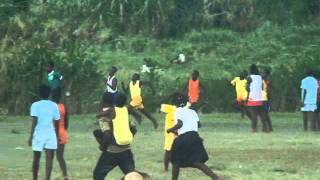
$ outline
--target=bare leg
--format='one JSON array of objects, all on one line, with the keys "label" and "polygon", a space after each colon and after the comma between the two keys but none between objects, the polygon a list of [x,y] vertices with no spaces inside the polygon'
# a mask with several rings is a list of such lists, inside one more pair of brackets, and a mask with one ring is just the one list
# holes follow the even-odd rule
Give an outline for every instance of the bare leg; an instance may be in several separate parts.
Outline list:
[{"label": "bare leg", "polygon": [[258,114],[257,109],[256,107],[248,107],[248,110],[250,114],[251,124],[252,132],[255,132],[253,133],[257,132],[257,120],[258,116],[257,118]]},{"label": "bare leg", "polygon": [[[315,116],[317,127],[317,131],[319,131],[320,129],[320,117],[319,116],[320,114],[318,110],[315,114]],[[319,106],[319,108],[320,108],[320,107]]]},{"label": "bare leg", "polygon": [[169,151],[165,151],[164,158],[164,167],[165,171],[168,171],[168,168],[171,157],[171,152]]},{"label": "bare leg", "polygon": [[312,131],[316,131],[317,129],[316,117],[314,112],[308,112],[308,118],[311,123],[311,129]]},{"label": "bare leg", "polygon": [[59,163],[60,168],[62,172],[64,180],[67,180],[68,179],[67,170],[66,164],[64,158],[64,149],[65,145],[59,144],[58,147],[57,152],[56,150],[57,159]]},{"label": "bare leg", "polygon": [[270,129],[268,128],[267,119],[267,112],[262,108],[264,107],[257,107],[258,109],[258,113],[260,117],[262,125],[262,131],[265,132],[270,132]]},{"label": "bare leg", "polygon": [[33,174],[33,180],[37,180],[38,178],[39,164],[40,164],[41,152],[39,151],[34,151],[33,156],[32,170]]},{"label": "bare leg", "polygon": [[50,180],[51,176],[52,168],[53,164],[54,150],[48,149],[44,150],[46,151],[46,176],[45,180]]},{"label": "bare leg", "polygon": [[195,162],[194,167],[200,170],[205,174],[210,177],[212,178],[210,179],[217,180],[219,179],[218,175],[213,172],[208,166],[202,163],[196,163]]},{"label": "bare leg", "polygon": [[308,113],[307,112],[303,112],[303,121],[304,131],[308,131]]},{"label": "bare leg", "polygon": [[155,129],[157,129],[158,125],[158,124],[155,118],[150,115],[147,111],[144,110],[146,109],[139,109],[139,111],[143,114],[152,122]]},{"label": "bare leg", "polygon": [[172,180],[178,180],[180,168],[177,164],[173,164],[172,167]]}]

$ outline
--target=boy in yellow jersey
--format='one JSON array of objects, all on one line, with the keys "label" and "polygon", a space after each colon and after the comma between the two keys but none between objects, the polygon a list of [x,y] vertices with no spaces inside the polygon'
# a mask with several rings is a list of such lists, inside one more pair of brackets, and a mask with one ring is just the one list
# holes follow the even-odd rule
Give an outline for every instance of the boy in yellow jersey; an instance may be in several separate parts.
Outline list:
[{"label": "boy in yellow jersey", "polygon": [[233,105],[235,108],[240,110],[242,118],[243,118],[245,114],[249,117],[249,114],[246,109],[246,104],[248,93],[246,88],[247,86],[247,80],[246,78],[248,75],[247,71],[242,71],[239,77],[235,77],[231,82],[231,85],[235,86],[236,92],[236,103]]},{"label": "boy in yellow jersey", "polygon": [[123,82],[122,84],[123,90],[127,93],[129,88],[131,97],[130,107],[131,107],[138,110],[144,115],[152,122],[155,129],[158,127],[158,124],[155,118],[150,114],[144,109],[143,102],[142,98],[141,91],[142,86],[147,85],[151,88],[153,94],[154,94],[154,90],[152,86],[149,82],[140,80],[140,75],[136,73],[132,75],[132,80],[129,84],[129,87],[126,87]]},{"label": "boy in yellow jersey", "polygon": [[172,128],[175,124],[175,118],[176,106],[168,104],[162,104],[161,107],[161,111],[165,113],[166,113],[165,122],[165,133],[164,131],[165,141],[164,148],[165,152],[164,159],[164,167],[165,171],[168,171],[169,161],[170,163],[171,150],[173,142],[176,137],[176,134],[172,133],[167,133],[166,130]]},{"label": "boy in yellow jersey", "polygon": [[110,118],[112,118],[112,128],[113,134],[112,143],[108,146],[106,150],[102,151],[102,153],[98,161],[93,174],[93,180],[103,180],[111,170],[118,166],[125,175],[131,172],[135,171],[135,165],[132,152],[131,151],[130,145],[133,139],[133,134],[130,129],[129,116],[128,109],[126,106],[126,95],[119,93],[115,100],[115,106],[111,108]]},{"label": "boy in yellow jersey", "polygon": [[[108,146],[112,143],[112,139],[114,142],[113,129],[113,121],[116,117],[116,113],[115,108],[113,104],[114,99],[111,93],[107,92],[103,94],[101,106],[99,111],[97,115],[96,116],[98,120],[100,128],[94,131],[93,133],[96,139],[100,146],[100,150],[106,150]],[[135,111],[130,108],[128,110],[129,114],[133,115],[135,119],[136,118],[139,122],[141,120],[141,116],[135,112]],[[133,134],[137,133],[136,132],[136,130],[134,126],[130,126],[130,129]]]}]

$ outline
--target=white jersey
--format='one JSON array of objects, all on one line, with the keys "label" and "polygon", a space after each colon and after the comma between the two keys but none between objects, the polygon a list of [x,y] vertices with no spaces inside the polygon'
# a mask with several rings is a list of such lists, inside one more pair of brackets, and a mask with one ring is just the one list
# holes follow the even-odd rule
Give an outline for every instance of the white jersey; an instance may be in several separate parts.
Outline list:
[{"label": "white jersey", "polygon": [[249,101],[262,101],[263,99],[262,95],[263,89],[263,81],[261,76],[259,75],[250,75],[250,77],[252,81],[250,84],[250,88]]},{"label": "white jersey", "polygon": [[176,118],[176,122],[177,124],[178,120],[181,120],[183,124],[181,128],[178,130],[178,134],[180,135],[185,133],[188,132],[194,131],[197,132],[198,130],[198,126],[199,118],[196,112],[195,111],[190,109],[180,107],[176,109],[176,114],[175,112]]},{"label": "white jersey", "polygon": [[107,92],[114,93],[118,92],[117,91],[117,86],[115,90],[114,90],[110,87],[108,86],[112,86],[112,83],[115,77],[116,76],[109,77],[111,76],[108,76],[107,83]]}]

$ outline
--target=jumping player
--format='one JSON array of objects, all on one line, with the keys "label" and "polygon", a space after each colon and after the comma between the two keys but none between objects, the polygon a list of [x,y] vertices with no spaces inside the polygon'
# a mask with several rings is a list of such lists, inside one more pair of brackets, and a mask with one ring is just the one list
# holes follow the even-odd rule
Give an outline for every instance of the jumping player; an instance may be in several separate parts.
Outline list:
[{"label": "jumping player", "polygon": [[130,92],[131,98],[130,106],[133,108],[138,110],[144,115],[152,122],[155,129],[158,127],[158,124],[155,118],[144,109],[144,107],[141,92],[143,86],[148,85],[152,91],[153,95],[154,94],[154,90],[150,82],[140,80],[140,75],[136,73],[134,75],[133,73],[132,79],[129,85],[129,87],[126,87],[124,83],[122,83],[123,90],[127,93],[129,88]]}]

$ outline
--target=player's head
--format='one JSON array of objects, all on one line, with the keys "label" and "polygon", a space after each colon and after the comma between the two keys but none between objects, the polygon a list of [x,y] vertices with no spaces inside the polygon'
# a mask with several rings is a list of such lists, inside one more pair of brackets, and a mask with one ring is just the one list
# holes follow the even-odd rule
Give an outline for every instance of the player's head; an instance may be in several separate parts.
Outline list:
[{"label": "player's head", "polygon": [[56,102],[54,103],[59,103],[61,98],[61,91],[57,91],[54,93],[52,93],[52,101]]},{"label": "player's head", "polygon": [[41,85],[39,88],[39,94],[42,99],[48,99],[50,94],[50,87],[46,85]]},{"label": "player's head", "polygon": [[250,67],[250,74],[253,75],[259,75],[259,72],[258,67],[254,64],[253,63]]},{"label": "player's head", "polygon": [[132,77],[132,80],[135,81],[140,80],[140,75],[138,73],[134,73]]},{"label": "player's head", "polygon": [[266,70],[265,68],[262,74],[263,78],[268,78],[269,77],[271,73],[271,69],[266,68]]},{"label": "player's head", "polygon": [[248,75],[248,71],[247,70],[243,70],[240,74],[240,78],[241,80],[246,78]]},{"label": "player's head", "polygon": [[108,92],[105,92],[102,97],[102,104],[106,106],[107,106],[113,105],[113,97],[112,93]]},{"label": "player's head", "polygon": [[55,66],[53,61],[50,61],[48,64],[48,69],[47,69],[49,73],[53,70],[54,70],[54,68]]},{"label": "player's head", "polygon": [[109,75],[111,76],[115,75],[118,69],[114,66],[112,66],[109,71]]},{"label": "player's head", "polygon": [[120,93],[119,93],[116,98],[115,102],[115,106],[117,107],[121,107],[120,108],[125,106],[127,102],[127,98],[124,94]]},{"label": "player's head", "polygon": [[306,69],[306,75],[309,76],[315,76],[315,70],[311,68],[307,68],[309,69]]},{"label": "player's head", "polygon": [[188,102],[188,98],[187,96],[182,94],[183,93],[175,93],[173,96],[173,104],[178,107],[184,107],[186,106]]},{"label": "player's head", "polygon": [[199,78],[200,74],[198,70],[194,70],[192,73],[192,78],[193,80],[197,80]]}]

